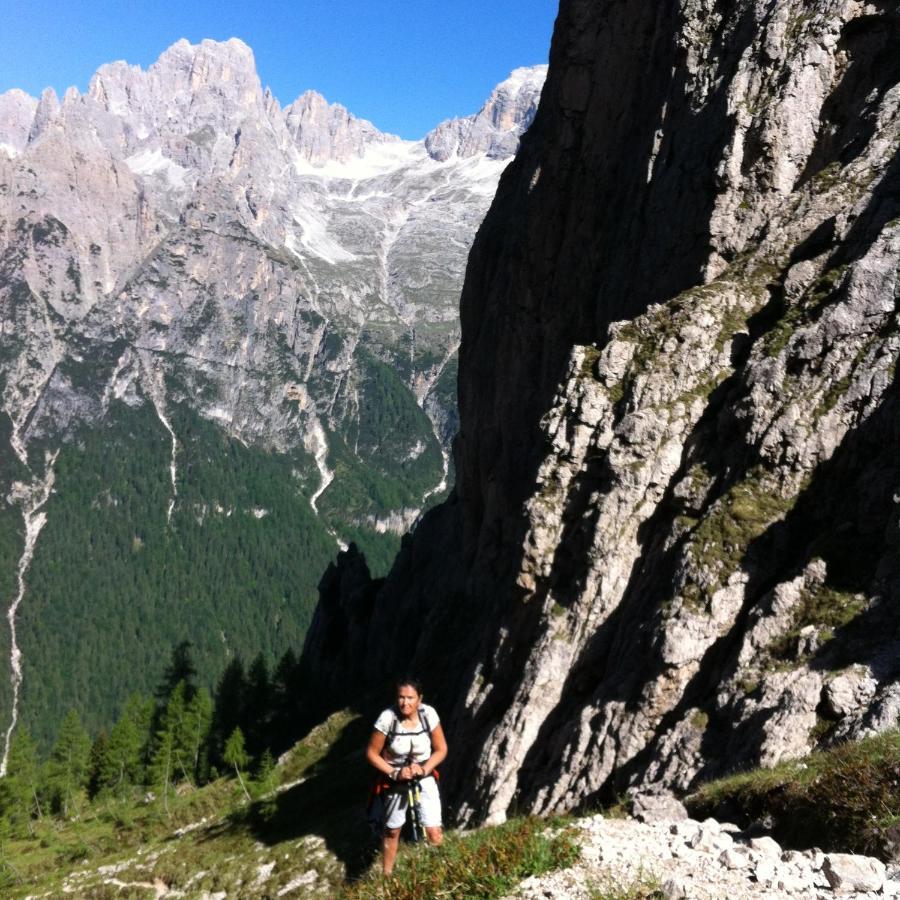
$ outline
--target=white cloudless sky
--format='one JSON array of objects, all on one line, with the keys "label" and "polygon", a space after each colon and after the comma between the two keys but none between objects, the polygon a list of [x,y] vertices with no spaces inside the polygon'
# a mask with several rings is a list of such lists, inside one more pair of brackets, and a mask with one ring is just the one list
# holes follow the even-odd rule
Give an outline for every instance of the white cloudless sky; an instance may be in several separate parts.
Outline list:
[{"label": "white cloudless sky", "polygon": [[16,86],[35,96],[50,85],[61,95],[70,84],[84,91],[94,71],[104,63],[122,59],[146,68],[169,46],[184,37],[194,44],[205,38],[224,40],[237,36],[253,48],[260,77],[284,106],[307,89],[314,89],[380,128],[407,138],[419,138],[444,118],[476,112],[492,88],[516,67],[546,63],[558,0],[446,0],[310,0],[246,2],[199,0],[132,2],[0,0],[0,93]]}]

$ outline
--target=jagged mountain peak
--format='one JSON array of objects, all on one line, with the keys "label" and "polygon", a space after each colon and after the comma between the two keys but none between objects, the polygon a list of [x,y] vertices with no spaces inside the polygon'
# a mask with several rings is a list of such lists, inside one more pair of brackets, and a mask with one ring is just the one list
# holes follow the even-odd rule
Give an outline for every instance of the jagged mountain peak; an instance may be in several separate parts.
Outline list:
[{"label": "jagged mountain peak", "polygon": [[383,133],[370,121],[356,117],[341,104],[331,103],[318,92],[309,89],[284,109],[286,125],[302,157],[315,166],[322,166],[330,161],[343,162],[362,157],[369,145],[401,140],[395,136]]},{"label": "jagged mountain peak", "polygon": [[38,106],[38,101],[20,89],[13,89],[0,95],[0,151],[11,157],[17,156],[26,146],[30,129]]},{"label": "jagged mountain peak", "polygon": [[195,45],[183,38],[169,47],[146,69],[120,61],[100,66],[90,81],[88,94],[112,114],[127,121],[139,134],[149,130],[178,128],[179,123],[194,128],[200,120],[221,126],[244,115],[247,110],[266,107],[252,49],[237,37],[226,41],[204,40]]},{"label": "jagged mountain peak", "polygon": [[533,121],[548,69],[546,65],[516,68],[508,78],[495,87],[479,112],[469,117],[451,119],[442,123],[425,137],[425,145],[431,157],[443,162],[455,155],[465,158],[484,153],[493,159],[509,159],[515,154],[520,137]]},{"label": "jagged mountain peak", "polygon": [[183,38],[164,51],[148,71],[153,72],[180,71],[189,70],[192,85],[245,80],[259,81],[253,50],[243,41],[234,37],[223,42],[205,38],[196,45]]}]

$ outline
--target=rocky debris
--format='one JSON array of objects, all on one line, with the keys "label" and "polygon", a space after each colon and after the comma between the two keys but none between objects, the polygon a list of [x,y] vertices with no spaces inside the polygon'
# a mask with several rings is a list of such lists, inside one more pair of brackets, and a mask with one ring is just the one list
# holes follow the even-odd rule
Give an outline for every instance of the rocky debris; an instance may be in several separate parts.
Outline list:
[{"label": "rocky debris", "polygon": [[747,839],[743,834],[713,820],[641,823],[631,819],[606,819],[599,815],[575,822],[582,851],[581,861],[573,868],[526,879],[510,897],[525,900],[566,897],[575,900],[596,896],[599,889],[622,890],[642,884],[648,889],[655,886],[667,900],[696,900],[793,897],[820,900],[834,896],[867,897],[900,896],[900,882],[886,881],[884,865],[869,857],[806,851],[783,851],[772,838]]}]

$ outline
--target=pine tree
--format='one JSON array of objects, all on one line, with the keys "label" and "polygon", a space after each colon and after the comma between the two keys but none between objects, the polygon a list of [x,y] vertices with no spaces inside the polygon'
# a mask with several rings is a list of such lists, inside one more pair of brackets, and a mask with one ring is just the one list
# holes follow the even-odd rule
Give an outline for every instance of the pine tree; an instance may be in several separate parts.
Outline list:
[{"label": "pine tree", "polygon": [[226,667],[220,678],[216,689],[212,728],[211,727],[209,756],[211,764],[220,768],[224,762],[224,750],[227,739],[244,721],[247,691],[247,683],[242,661],[236,656]]},{"label": "pine tree", "polygon": [[41,808],[38,796],[39,784],[39,761],[36,746],[28,731],[20,724],[13,736],[7,761],[7,774],[0,782],[0,816],[9,823],[11,829],[14,833],[26,827],[31,832],[31,820],[36,815],[40,818]]},{"label": "pine tree", "polygon": [[271,742],[269,732],[272,710],[272,690],[267,663],[261,652],[253,661],[248,674],[245,713],[241,726],[246,736],[247,749],[251,756],[258,758]]},{"label": "pine tree", "polygon": [[101,729],[92,746],[89,759],[88,794],[91,800],[100,793],[102,788],[102,773],[107,764],[107,760],[109,752],[109,737],[105,729]]},{"label": "pine tree", "polygon": [[165,707],[174,690],[180,683],[184,683],[184,698],[186,703],[192,700],[197,690],[196,681],[197,671],[193,662],[191,649],[192,643],[186,640],[181,642],[173,648],[171,659],[164,673],[162,681],[157,687],[155,695],[160,707]]},{"label": "pine tree", "polygon": [[201,688],[189,703],[185,712],[184,735],[190,768],[196,784],[204,783],[209,778],[209,763],[208,746],[213,717],[213,702],[206,688]]},{"label": "pine tree", "polygon": [[176,782],[182,778],[190,780],[189,768],[191,759],[190,748],[190,741],[187,729],[185,695],[186,687],[184,682],[179,682],[175,687],[161,716],[159,728],[155,737],[155,750],[152,761],[151,770],[153,783],[159,786],[163,793],[165,811],[169,813],[169,793]]},{"label": "pine tree", "polygon": [[111,730],[106,755],[101,761],[97,778],[98,792],[111,791],[121,797],[132,787],[143,784],[146,778],[147,759],[151,737],[150,728],[154,713],[154,701],[139,694],[133,694],[127,701],[118,720]]},{"label": "pine tree", "polygon": [[245,749],[244,736],[240,728],[235,728],[226,742],[223,756],[224,762],[235,770],[239,782],[247,800],[251,801],[251,797],[242,778],[241,770],[246,768],[250,759]]},{"label": "pine tree", "polygon": [[72,709],[61,723],[59,734],[46,768],[46,781],[53,808],[66,818],[76,808],[87,786],[89,771],[88,767],[91,748],[91,741],[81,722],[77,712]]},{"label": "pine tree", "polygon": [[299,694],[299,669],[298,662],[293,650],[289,649],[278,662],[272,677],[272,716],[270,728],[270,745],[275,752],[284,752],[292,743],[296,736],[296,722],[299,716],[298,698]]}]

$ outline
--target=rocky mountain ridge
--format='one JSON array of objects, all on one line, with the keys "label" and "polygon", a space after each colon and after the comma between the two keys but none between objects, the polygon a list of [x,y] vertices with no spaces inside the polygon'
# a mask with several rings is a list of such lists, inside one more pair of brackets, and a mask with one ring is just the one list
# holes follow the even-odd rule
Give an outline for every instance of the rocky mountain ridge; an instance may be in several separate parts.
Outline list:
[{"label": "rocky mountain ridge", "polygon": [[820,0],[816,3],[743,1],[726,9],[698,0],[653,9],[562,0],[540,109],[473,245],[463,293],[456,492],[422,522],[384,584],[371,583],[360,558],[348,553],[326,579],[305,650],[308,673],[337,694],[377,683],[402,662],[423,670],[454,746],[446,780],[460,821],[503,820],[510,810],[553,811],[613,800],[629,786],[659,784],[680,790],[730,770],[798,756],[812,748],[892,727],[898,714],[896,395],[900,116],[900,20],[891,4]]},{"label": "rocky mountain ridge", "polygon": [[[99,68],[84,95],[72,87],[60,100],[50,88],[37,101],[16,90],[0,96],[0,427],[12,452],[4,466],[0,586],[11,599],[25,546],[20,498],[55,481],[26,578],[44,586],[41,604],[21,603],[25,704],[43,708],[60,692],[34,679],[28,700],[29,665],[80,665],[64,609],[78,601],[61,597],[60,562],[44,554],[42,544],[65,546],[62,527],[89,541],[69,564],[88,563],[80,584],[91,599],[102,582],[109,599],[92,624],[73,625],[84,641],[113,622],[129,633],[146,625],[119,623],[120,604],[134,616],[139,581],[134,564],[170,595],[157,624],[174,644],[185,637],[202,642],[201,655],[208,662],[241,646],[258,621],[259,649],[272,653],[302,636],[319,574],[337,548],[354,539],[385,567],[403,532],[452,479],[448,449],[457,425],[455,393],[459,290],[469,246],[519,136],[530,123],[541,68],[498,87],[505,111],[490,132],[507,140],[506,151],[432,158],[424,141],[401,141],[310,92],[283,108],[260,82],[250,47],[236,39],[173,44],[147,71],[120,61]],[[175,587],[178,578],[157,579],[161,556],[193,540],[207,562],[189,565],[233,574],[235,620],[217,611],[199,638],[171,623],[186,615],[183,591],[212,591],[202,585]],[[104,516],[119,517],[116,549],[125,567],[116,579],[94,547],[114,533]],[[307,561],[299,575],[278,547],[291,531]],[[269,475],[249,486],[248,475],[285,466],[284,496],[270,494]],[[91,448],[89,469],[76,461],[104,433],[115,434],[108,456]],[[203,534],[222,527],[235,545],[228,552]],[[96,687],[86,682],[78,706],[97,709]],[[135,459],[131,471],[105,472],[111,459]],[[216,552],[245,558],[224,568],[213,560]],[[61,508],[73,503],[66,516],[97,518],[63,525]],[[0,656],[15,655],[7,635],[0,639]],[[264,573],[252,574],[267,553],[275,555]],[[13,697],[4,685],[0,702],[7,712]]]}]

